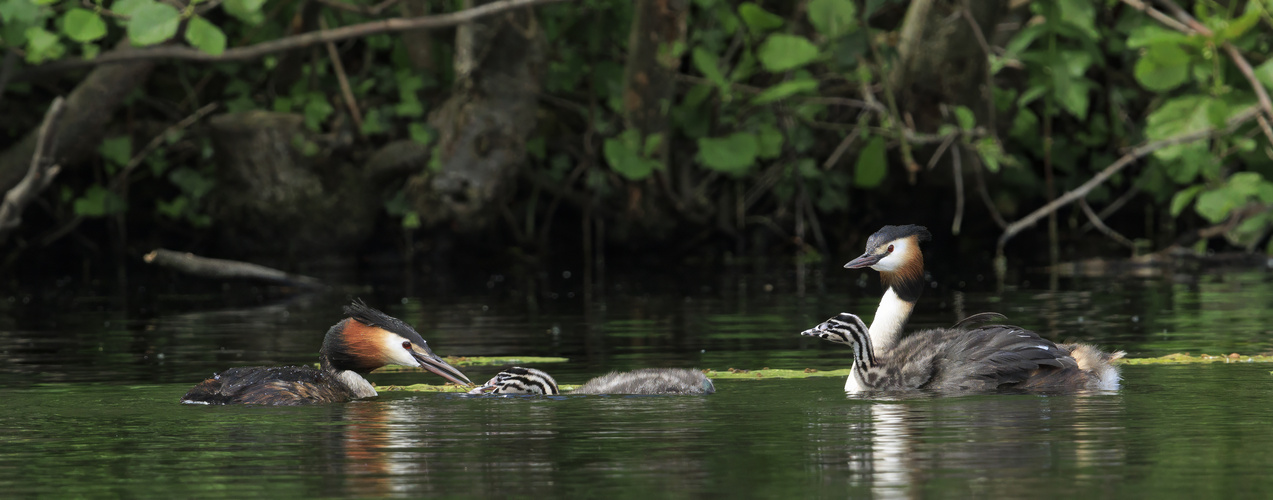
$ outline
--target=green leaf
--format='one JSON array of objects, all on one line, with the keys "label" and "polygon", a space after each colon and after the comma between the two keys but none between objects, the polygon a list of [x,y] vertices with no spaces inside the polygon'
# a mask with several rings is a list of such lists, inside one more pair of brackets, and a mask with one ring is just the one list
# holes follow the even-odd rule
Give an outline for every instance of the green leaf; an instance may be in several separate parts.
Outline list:
[{"label": "green leaf", "polygon": [[954,111],[960,128],[965,131],[970,131],[974,129],[976,124],[975,115],[970,109],[965,106],[955,106]]},{"label": "green leaf", "polygon": [[71,8],[62,17],[62,31],[72,40],[82,43],[93,41],[101,38],[106,35],[107,28],[105,23],[98,14],[83,8]]},{"label": "green leaf", "polygon": [[226,49],[226,37],[220,28],[200,16],[195,16],[190,19],[185,32],[185,38],[191,45],[204,52],[213,55],[221,55]]},{"label": "green leaf", "polygon": [[1245,202],[1245,198],[1226,186],[1221,188],[1206,192],[1199,195],[1195,204],[1195,211],[1210,222],[1214,224],[1222,221],[1231,213],[1234,208]]},{"label": "green leaf", "polygon": [[692,61],[696,69],[712,82],[722,89],[722,92],[729,87],[729,83],[719,69],[717,56],[701,47],[695,47],[691,54]]},{"label": "green leaf", "polygon": [[762,105],[781,100],[796,94],[812,91],[817,89],[819,83],[815,80],[810,78],[804,79],[795,79],[782,82],[772,86],[764,90],[751,100],[751,105]]},{"label": "green leaf", "polygon": [[101,217],[121,213],[126,210],[126,205],[123,199],[116,194],[99,185],[91,185],[83,195],[73,203],[73,209],[76,215],[91,217]]},{"label": "green leaf", "polygon": [[1273,59],[1269,59],[1254,69],[1254,73],[1258,81],[1259,81],[1268,89],[1273,90]]},{"label": "green leaf", "polygon": [[186,167],[181,167],[172,171],[168,177],[171,182],[182,190],[187,195],[196,200],[200,199],[211,191],[215,184],[215,180],[193,169]]},{"label": "green leaf", "polygon": [[1191,63],[1191,58],[1177,43],[1151,45],[1136,63],[1134,73],[1137,80],[1143,87],[1149,90],[1161,92],[1173,89],[1186,82],[1189,77],[1189,70]]},{"label": "green leaf", "polygon": [[813,0],[807,5],[809,19],[817,31],[827,38],[832,39],[854,32],[857,28],[856,9],[854,2],[845,0]]},{"label": "green leaf", "polygon": [[[1169,100],[1147,117],[1145,132],[1148,139],[1156,141],[1181,135],[1210,129],[1212,122],[1211,116],[1213,107],[1224,104],[1216,104],[1218,100],[1205,95],[1192,94],[1182,96]],[[1165,147],[1154,152],[1154,156],[1165,161],[1172,160],[1181,156],[1185,151],[1197,143],[1188,143]]]},{"label": "green leaf", "polygon": [[1127,43],[1127,48],[1140,48],[1160,44],[1184,44],[1189,43],[1190,38],[1189,36],[1176,31],[1161,27],[1156,23],[1147,23],[1132,31],[1128,38]]},{"label": "green leaf", "polygon": [[309,130],[316,131],[321,130],[323,122],[334,112],[334,108],[328,101],[326,96],[318,92],[312,92],[308,94],[303,110],[306,126]]},{"label": "green leaf", "polygon": [[1062,1],[1055,4],[1059,9],[1061,20],[1077,28],[1090,39],[1094,40],[1100,35],[1095,26],[1096,13],[1095,2],[1085,1]]},{"label": "green leaf", "polygon": [[1170,207],[1170,212],[1173,217],[1178,217],[1182,212],[1201,190],[1205,186],[1201,185],[1195,185],[1177,192],[1172,199]]},{"label": "green leaf", "polygon": [[769,124],[765,124],[758,127],[756,134],[758,145],[758,150],[757,154],[760,158],[771,159],[777,158],[781,154],[784,141],[784,137],[781,131],[773,125]]},{"label": "green leaf", "polygon": [[184,214],[189,204],[189,198],[180,195],[169,201],[157,200],[156,205],[156,210],[159,214],[174,220],[180,219]]},{"label": "green leaf", "polygon": [[111,4],[111,11],[130,18],[141,8],[156,3],[154,0],[118,0]]},{"label": "green leaf", "polygon": [[133,12],[127,26],[127,33],[133,45],[138,46],[145,46],[159,44],[173,37],[179,28],[181,17],[180,12],[175,8],[167,4],[153,2],[141,6]]},{"label": "green leaf", "polygon": [[728,136],[717,138],[706,137],[698,139],[699,152],[698,157],[701,164],[711,169],[735,175],[741,175],[754,165],[759,152],[757,137],[751,133],[737,132]]},{"label": "green leaf", "polygon": [[264,15],[261,10],[266,0],[226,0],[222,7],[231,15],[251,25],[257,25],[264,21]]},{"label": "green leaf", "polygon": [[1231,41],[1242,36],[1259,22],[1261,14],[1261,9],[1255,8],[1248,8],[1246,12],[1241,16],[1231,21],[1225,28],[1220,30],[1215,33],[1217,42]]},{"label": "green leaf", "polygon": [[48,60],[57,59],[64,54],[65,48],[60,41],[58,36],[38,26],[31,26],[25,30],[24,34],[27,39],[27,44],[26,61],[35,64]]},{"label": "green leaf", "polygon": [[1230,176],[1227,183],[1230,189],[1238,195],[1245,198],[1259,194],[1260,187],[1264,182],[1263,177],[1259,172],[1237,172]]},{"label": "green leaf", "polygon": [[409,134],[413,142],[427,146],[431,144],[434,138],[431,130],[422,123],[414,122],[408,126]]},{"label": "green leaf", "polygon": [[768,12],[753,2],[746,2],[738,7],[738,13],[750,30],[758,33],[772,30],[781,27],[783,23],[783,19],[781,17]]},{"label": "green leaf", "polygon": [[879,136],[873,136],[858,157],[855,167],[853,182],[855,186],[863,188],[875,188],[881,184],[887,173],[885,153],[885,143],[883,138]]},{"label": "green leaf", "polygon": [[124,166],[129,162],[132,156],[132,144],[130,136],[125,135],[104,139],[98,149],[99,153],[108,161],[117,166]]},{"label": "green leaf", "polygon": [[606,139],[603,145],[603,153],[608,163],[615,172],[630,180],[638,181],[649,177],[656,168],[661,168],[661,163],[656,160],[647,159],[640,154],[642,147],[640,135],[640,131],[636,129],[629,129],[615,137]]},{"label": "green leaf", "polygon": [[819,55],[818,48],[806,38],[794,35],[784,34],[774,34],[769,36],[756,52],[761,64],[767,71],[774,72],[787,71],[801,67],[817,59]]}]

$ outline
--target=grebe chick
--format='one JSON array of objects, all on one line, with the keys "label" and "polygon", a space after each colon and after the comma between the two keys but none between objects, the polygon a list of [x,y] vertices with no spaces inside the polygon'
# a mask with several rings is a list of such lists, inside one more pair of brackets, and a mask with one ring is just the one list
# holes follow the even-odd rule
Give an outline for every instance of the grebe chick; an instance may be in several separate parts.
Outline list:
[{"label": "grebe chick", "polygon": [[[592,379],[568,394],[669,395],[690,395],[713,394],[715,390],[713,382],[700,371],[692,369],[648,368],[624,372],[614,372]],[[544,371],[532,368],[513,367],[501,372],[481,386],[470,391],[470,394],[512,394],[535,395],[559,395],[560,391],[554,379]]]},{"label": "grebe chick", "polygon": [[377,392],[364,376],[373,370],[390,364],[423,368],[457,384],[472,385],[466,376],[434,353],[423,338],[409,325],[359,301],[344,307],[346,317],[328,330],[320,350],[320,369],[307,366],[233,368],[219,373],[197,385],[184,395],[181,402],[189,404],[246,404],[291,405],[342,402],[354,399],[376,396]]},{"label": "grebe chick", "polygon": [[[866,252],[844,266],[852,269],[868,267],[877,271],[886,290],[868,331],[870,354],[878,358],[888,355],[896,363],[903,359],[918,359],[925,355],[949,358],[968,355],[973,346],[962,345],[971,340],[985,345],[976,350],[983,358],[961,358],[960,363],[994,363],[1002,361],[993,350],[997,345],[1002,349],[1024,348],[1017,339],[1030,342],[1039,341],[1038,350],[1026,356],[1058,355],[1056,364],[1044,363],[1040,365],[1054,367],[1031,372],[1030,377],[1041,377],[1038,383],[1056,388],[1068,385],[1074,388],[1090,387],[1094,383],[1102,389],[1118,389],[1120,373],[1110,361],[1123,357],[1123,352],[1105,353],[1094,347],[1081,344],[1056,344],[1042,338],[1036,333],[1016,327],[996,325],[968,327],[989,319],[1003,316],[996,313],[981,313],[965,319],[951,329],[938,329],[916,332],[900,340],[903,329],[924,287],[924,265],[920,242],[931,239],[931,233],[921,225],[884,226],[868,238]],[[858,384],[861,378],[851,374],[845,385],[846,392],[856,392],[867,388]],[[994,373],[1000,368],[967,366],[963,368],[979,372]],[[1015,375],[1003,379],[1002,384],[1033,383],[1025,380],[1013,382]],[[912,352],[897,352],[904,345]],[[1064,383],[1056,381],[1058,377],[1066,379]]]},{"label": "grebe chick", "polygon": [[1087,345],[1069,346],[1055,344],[1030,331],[1011,326],[988,326],[970,330],[936,329],[905,337],[892,350],[882,353],[873,352],[867,326],[854,314],[842,313],[800,334],[853,346],[854,359],[850,377],[861,391],[887,391],[932,390],[944,392],[983,392],[1001,390],[1039,390],[1046,391],[1096,389],[1117,389],[1118,373],[1109,362],[1123,353],[1107,354]]}]

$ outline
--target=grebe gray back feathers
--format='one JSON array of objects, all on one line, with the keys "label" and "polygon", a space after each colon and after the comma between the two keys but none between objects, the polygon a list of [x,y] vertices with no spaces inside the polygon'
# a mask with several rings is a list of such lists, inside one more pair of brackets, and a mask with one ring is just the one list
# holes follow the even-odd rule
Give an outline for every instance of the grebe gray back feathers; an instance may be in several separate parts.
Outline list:
[{"label": "grebe gray back feathers", "polygon": [[[624,372],[613,372],[590,380],[568,394],[658,395],[669,395],[710,394],[715,392],[713,382],[700,371],[691,369],[647,368]],[[471,394],[499,394],[554,395],[560,394],[557,383],[548,373],[533,368],[513,367],[501,372],[481,386],[472,390]]]},{"label": "grebe gray back feathers", "polygon": [[181,402],[191,404],[247,404],[292,405],[337,402],[375,396],[377,392],[364,376],[374,369],[391,364],[423,368],[460,385],[472,385],[467,377],[433,353],[425,341],[410,325],[368,306],[359,300],[343,308],[347,317],[329,329],[320,348],[320,369],[304,366],[276,367],[247,367],[233,368],[217,374],[194,387],[184,395]]}]

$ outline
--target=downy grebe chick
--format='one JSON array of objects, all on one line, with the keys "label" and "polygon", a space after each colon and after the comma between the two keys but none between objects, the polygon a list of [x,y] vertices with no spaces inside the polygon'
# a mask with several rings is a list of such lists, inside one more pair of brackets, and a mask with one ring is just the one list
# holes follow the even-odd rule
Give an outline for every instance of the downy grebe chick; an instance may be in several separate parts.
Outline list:
[{"label": "downy grebe chick", "polygon": [[[647,368],[624,372],[614,372],[592,379],[568,394],[661,395],[690,395],[713,394],[715,390],[713,382],[700,371],[692,369]],[[481,386],[470,391],[470,394],[511,394],[534,395],[560,395],[557,383],[548,373],[533,368],[513,367],[501,372]]]},{"label": "downy grebe chick", "polygon": [[346,317],[328,330],[320,350],[320,369],[306,366],[233,368],[217,374],[196,386],[184,395],[181,402],[191,404],[248,404],[291,405],[342,402],[354,399],[376,396],[377,392],[364,376],[373,370],[389,364],[423,368],[457,384],[473,385],[465,375],[432,352],[423,338],[409,325],[359,301],[344,307]]},{"label": "downy grebe chick", "polygon": [[[982,319],[994,313],[982,313],[962,321],[951,329],[938,329],[916,332],[899,341],[904,327],[924,286],[924,267],[920,242],[932,239],[927,229],[919,225],[884,226],[868,238],[866,252],[844,266],[852,269],[869,267],[879,272],[882,283],[886,289],[869,330],[870,354],[878,358],[889,357],[897,368],[904,368],[902,360],[919,359],[928,356],[957,359],[959,363],[987,363],[985,367],[968,366],[959,369],[980,373],[998,373],[999,368],[991,365],[1003,362],[998,356],[1012,356],[1011,352],[997,353],[993,350],[1024,348],[1017,339],[1038,343],[1038,350],[1025,356],[1044,356],[1044,352],[1057,356],[1055,364],[1039,361],[1041,369],[1030,372],[1030,377],[1042,377],[1037,383],[1053,387],[1117,389],[1119,385],[1119,371],[1110,362],[1123,356],[1123,352],[1105,353],[1094,347],[1080,344],[1055,344],[1030,331],[1019,328],[995,325],[967,328],[960,327],[975,318]],[[847,392],[856,392],[867,388],[858,384],[862,378],[851,375],[844,386]],[[1017,384],[1036,385],[1028,380],[1015,380],[1016,375],[1005,375],[1002,380],[995,382],[996,386]],[[984,344],[976,350],[982,358],[967,357],[973,346],[962,345],[966,342]]]},{"label": "downy grebe chick", "polygon": [[[905,337],[893,348],[882,353],[873,350],[867,326],[855,314],[842,313],[801,334],[849,345],[854,348],[854,361],[850,376],[860,391],[934,390],[944,392],[982,392],[1000,390],[1042,390],[1117,389],[1119,375],[1109,362],[1122,354],[1109,355],[1087,345],[1068,346],[1055,344],[1030,331],[1015,327],[995,325],[968,330],[936,329]],[[1095,360],[1103,367],[1096,369],[1083,366],[1084,360]]]}]

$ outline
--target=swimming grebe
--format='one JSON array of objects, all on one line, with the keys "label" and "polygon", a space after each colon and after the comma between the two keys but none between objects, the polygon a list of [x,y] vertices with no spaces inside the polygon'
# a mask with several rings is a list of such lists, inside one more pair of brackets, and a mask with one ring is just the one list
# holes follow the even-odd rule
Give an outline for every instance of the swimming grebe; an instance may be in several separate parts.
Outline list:
[{"label": "swimming grebe", "polygon": [[[884,226],[868,238],[866,252],[844,266],[852,269],[869,267],[877,271],[886,290],[870,326],[864,348],[871,350],[868,354],[899,369],[909,369],[908,363],[926,364],[941,363],[944,369],[987,377],[1000,377],[985,380],[989,387],[1018,386],[1032,387],[1117,389],[1119,385],[1118,369],[1110,362],[1123,356],[1123,352],[1105,353],[1094,347],[1081,344],[1056,344],[1040,337],[1034,332],[1016,327],[995,325],[966,328],[966,324],[1002,315],[983,313],[969,317],[951,329],[938,329],[916,332],[903,339],[898,340],[924,286],[924,267],[920,242],[932,238],[927,229],[918,225]],[[857,392],[869,388],[860,384],[863,378],[852,373],[844,385],[847,392]],[[950,384],[933,378],[929,383]],[[1046,356],[1054,356],[1054,361],[1045,361]],[[962,387],[961,381],[950,388]]]},{"label": "swimming grebe", "polygon": [[329,329],[320,350],[320,369],[306,366],[233,368],[217,374],[192,388],[181,400],[188,404],[247,404],[292,405],[339,402],[375,396],[378,392],[363,376],[377,368],[390,364],[424,368],[459,385],[473,385],[465,375],[432,352],[423,338],[409,325],[359,301],[343,307],[347,317]]},{"label": "swimming grebe", "polygon": [[[1046,390],[1117,389],[1118,373],[1109,362],[1123,353],[1107,354],[1087,345],[1068,346],[1055,344],[1030,331],[1015,327],[995,325],[968,330],[938,329],[918,333],[902,339],[892,350],[881,353],[873,352],[867,326],[855,314],[840,314],[800,334],[849,345],[854,348],[854,361],[850,376],[858,391],[899,391],[925,389],[947,392],[979,392],[1001,390]],[[1083,368],[1084,359],[1095,360],[1103,367],[1097,369]]]},{"label": "swimming grebe", "polygon": [[[689,369],[647,368],[624,372],[614,372],[592,379],[568,394],[669,395],[694,395],[715,393],[714,384],[701,371]],[[499,394],[554,395],[560,394],[557,384],[548,373],[533,368],[513,367],[501,372],[481,386],[471,390],[469,394]]]}]

